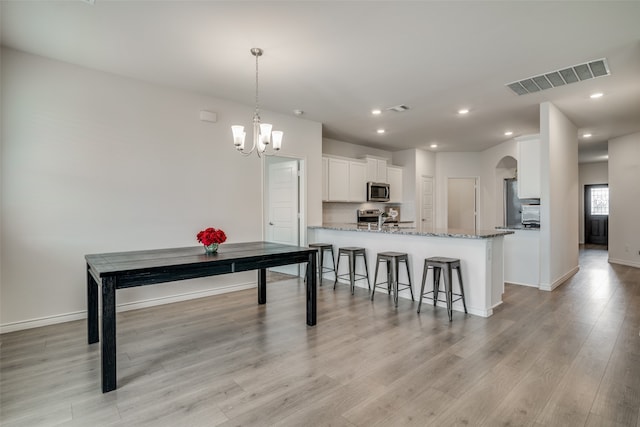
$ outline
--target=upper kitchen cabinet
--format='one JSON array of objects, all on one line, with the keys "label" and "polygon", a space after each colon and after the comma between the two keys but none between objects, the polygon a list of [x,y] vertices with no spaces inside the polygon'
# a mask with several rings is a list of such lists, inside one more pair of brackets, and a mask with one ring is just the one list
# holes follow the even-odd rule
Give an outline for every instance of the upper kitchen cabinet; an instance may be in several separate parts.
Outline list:
[{"label": "upper kitchen cabinet", "polygon": [[328,183],[329,175],[329,163],[328,158],[323,157],[322,160],[322,201],[329,201],[329,181]]},{"label": "upper kitchen cabinet", "polygon": [[[346,202],[362,202],[366,201],[366,163],[361,161],[327,157],[323,158],[323,201]],[[327,189],[327,196],[325,199],[324,189],[325,185]]]},{"label": "upper kitchen cabinet", "polygon": [[365,157],[367,170],[366,181],[369,182],[388,183],[387,170],[387,160],[385,159],[378,158],[367,156]]},{"label": "upper kitchen cabinet", "polygon": [[520,199],[540,198],[541,190],[541,152],[539,135],[530,135],[516,138],[517,145],[518,167],[517,179],[518,195]]},{"label": "upper kitchen cabinet", "polygon": [[366,201],[366,164],[355,161],[349,161],[349,201],[362,202]]},{"label": "upper kitchen cabinet", "polygon": [[403,168],[392,166],[388,166],[387,169],[387,174],[388,182],[390,185],[390,198],[389,202],[394,203],[402,203],[403,199]]}]

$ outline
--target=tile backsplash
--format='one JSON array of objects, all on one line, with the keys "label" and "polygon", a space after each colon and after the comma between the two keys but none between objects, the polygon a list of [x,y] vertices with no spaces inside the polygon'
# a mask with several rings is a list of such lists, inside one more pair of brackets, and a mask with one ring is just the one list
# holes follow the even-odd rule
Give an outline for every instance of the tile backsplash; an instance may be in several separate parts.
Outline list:
[{"label": "tile backsplash", "polygon": [[384,208],[391,205],[387,203],[349,203],[323,202],[323,223],[327,224],[330,223],[357,223],[357,210],[368,209],[379,209],[384,210]]}]

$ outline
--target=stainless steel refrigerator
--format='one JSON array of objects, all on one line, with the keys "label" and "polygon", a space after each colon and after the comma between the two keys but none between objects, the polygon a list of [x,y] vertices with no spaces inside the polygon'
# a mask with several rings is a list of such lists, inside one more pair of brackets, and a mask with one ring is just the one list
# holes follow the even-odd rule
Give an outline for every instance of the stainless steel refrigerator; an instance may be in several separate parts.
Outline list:
[{"label": "stainless steel refrigerator", "polygon": [[519,199],[517,189],[517,178],[504,179],[504,227],[512,227],[521,226],[521,206],[524,204],[539,204],[539,199]]}]

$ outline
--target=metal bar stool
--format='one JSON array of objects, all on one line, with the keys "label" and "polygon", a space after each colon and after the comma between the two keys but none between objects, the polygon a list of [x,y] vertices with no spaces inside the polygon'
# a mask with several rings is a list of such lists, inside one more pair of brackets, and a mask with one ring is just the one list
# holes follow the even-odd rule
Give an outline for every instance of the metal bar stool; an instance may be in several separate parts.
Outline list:
[{"label": "metal bar stool", "polygon": [[[336,275],[336,265],[334,256],[333,245],[325,243],[312,243],[308,245],[310,248],[314,248],[318,249],[319,258],[318,269],[318,282],[322,287],[322,277],[325,272],[332,272]],[[332,267],[324,267],[324,252],[329,250],[332,263]]]},{"label": "metal bar stool", "polygon": [[[376,266],[374,278],[373,293],[372,291],[371,299],[373,302],[375,293],[376,287],[384,287],[381,285],[385,285],[390,296],[393,290],[394,301],[396,308],[398,305],[398,295],[399,291],[409,289],[411,293],[411,298],[414,302],[414,297],[412,289],[411,278],[408,262],[408,256],[406,253],[394,252],[388,251],[390,252],[382,252],[377,254]],[[398,278],[399,274],[399,262],[404,262],[406,268],[409,284],[400,283]],[[385,262],[387,270],[387,281],[378,283],[377,282],[378,273],[380,262]],[[399,285],[403,285],[403,289],[399,289]]]},{"label": "metal bar stool", "polygon": [[[420,313],[421,305],[424,298],[432,300],[435,307],[438,302],[446,302],[449,320],[452,321],[452,306],[455,301],[462,300],[465,314],[467,312],[461,270],[460,260],[458,259],[443,257],[434,257],[425,259],[422,280],[420,299],[417,312]],[[458,294],[452,292],[452,268],[457,270],[460,293]],[[429,269],[433,269],[433,291],[424,292],[426,279]],[[438,299],[441,271],[444,271],[445,295],[446,299],[442,300]],[[453,296],[458,296],[454,301]],[[430,294],[434,294],[431,296],[426,296]]]},{"label": "metal bar stool", "polygon": [[[358,280],[367,280],[368,288],[371,289],[368,273],[368,269],[365,248],[357,247],[345,247],[339,248],[338,255],[338,259],[336,267],[336,275],[334,283],[334,290],[339,278],[349,276],[349,280],[351,288],[352,295],[354,294],[355,286],[355,282]],[[338,274],[341,256],[348,256],[349,263],[348,268],[348,273]],[[357,256],[361,256],[364,261],[365,275],[356,273],[356,260]]]}]

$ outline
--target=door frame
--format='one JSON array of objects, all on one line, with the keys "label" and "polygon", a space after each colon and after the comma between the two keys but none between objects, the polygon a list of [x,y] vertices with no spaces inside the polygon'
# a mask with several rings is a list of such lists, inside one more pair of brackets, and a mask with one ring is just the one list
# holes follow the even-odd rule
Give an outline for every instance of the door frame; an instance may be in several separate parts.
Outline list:
[{"label": "door frame", "polygon": [[[262,162],[263,169],[262,186],[262,204],[261,208],[262,218],[262,240],[265,240],[267,232],[269,191],[268,192],[269,172],[270,174],[267,159],[273,157],[297,161],[298,167],[298,237],[297,235],[298,246],[306,246],[307,238],[306,215],[306,157],[283,154],[277,154],[263,157]],[[297,264],[298,268],[298,275],[304,274],[305,270],[301,268],[300,264]]]},{"label": "door frame", "polygon": [[587,231],[589,226],[588,223],[589,223],[588,218],[590,217],[591,203],[590,190],[593,188],[609,188],[608,183],[604,183],[600,184],[584,184],[583,193],[583,208],[584,244],[595,244],[604,245],[608,246],[609,236],[608,230],[609,228],[609,219],[610,215],[606,215],[606,243],[592,243],[588,242],[588,235]]},{"label": "door frame", "polygon": [[423,229],[423,189],[422,187],[425,179],[431,179],[432,187],[432,195],[431,199],[432,207],[432,231],[436,229],[436,186],[435,177],[432,175],[421,175],[420,180],[420,194],[418,210],[418,222],[415,227],[421,231],[425,231]]},{"label": "door frame", "polygon": [[447,176],[446,179],[445,204],[444,209],[445,213],[444,217],[446,221],[446,228],[449,228],[448,220],[449,214],[449,179],[470,179],[474,180],[474,231],[477,231],[480,218],[479,219],[480,201],[480,177],[476,176]]}]

